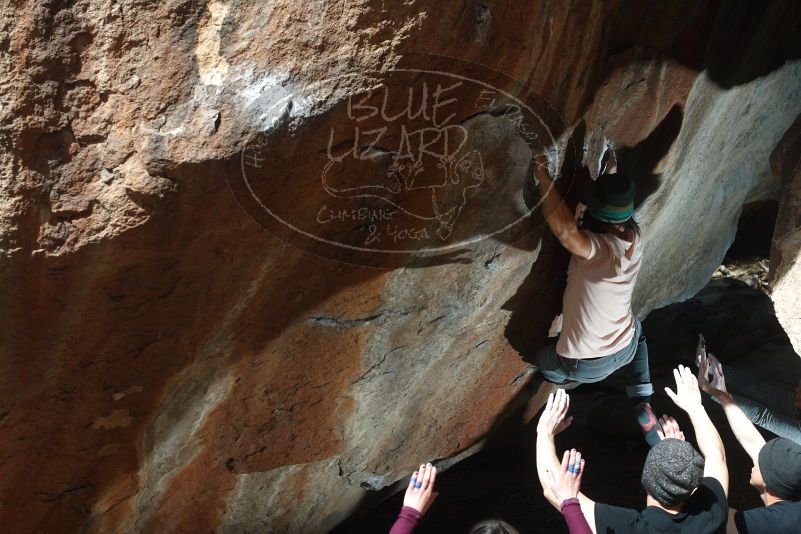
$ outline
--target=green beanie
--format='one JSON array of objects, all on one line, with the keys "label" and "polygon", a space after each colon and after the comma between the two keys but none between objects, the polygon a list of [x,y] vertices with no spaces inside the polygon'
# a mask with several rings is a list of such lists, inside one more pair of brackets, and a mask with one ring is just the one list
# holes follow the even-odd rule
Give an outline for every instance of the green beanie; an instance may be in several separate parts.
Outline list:
[{"label": "green beanie", "polygon": [[618,224],[626,221],[632,217],[635,187],[633,181],[625,175],[605,173],[592,182],[585,192],[584,203],[592,216],[601,221]]}]

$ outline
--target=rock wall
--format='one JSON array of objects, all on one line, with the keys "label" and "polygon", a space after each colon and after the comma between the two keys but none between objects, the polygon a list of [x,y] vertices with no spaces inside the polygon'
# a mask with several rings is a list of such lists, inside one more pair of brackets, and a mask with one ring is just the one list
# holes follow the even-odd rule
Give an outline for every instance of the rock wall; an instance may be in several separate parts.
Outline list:
[{"label": "rock wall", "polygon": [[801,266],[797,262],[801,248],[801,174],[801,119],[797,118],[771,154],[770,160],[773,173],[782,180],[781,197],[774,230],[771,250],[769,279],[772,290],[771,295],[780,324],[787,333],[796,352],[801,355],[801,311],[798,300],[801,283]]},{"label": "rock wall", "polygon": [[[81,1],[13,2],[3,6],[0,39],[2,138],[0,226],[0,452],[0,523],[20,532],[326,531],[424,459],[450,461],[474,450],[501,419],[537,391],[530,355],[543,341],[560,304],[566,257],[534,213],[526,219],[527,231],[508,239],[487,238],[464,252],[376,268],[343,254],[332,261],[313,245],[263,231],[230,178],[255,135],[282,149],[266,160],[282,187],[270,197],[295,217],[312,217],[320,203],[304,180],[320,180],[305,140],[322,137],[346,108],[347,92],[378,85],[409,57],[435,53],[439,67],[467,76],[466,60],[491,68],[514,96],[542,98],[560,118],[557,138],[574,146],[570,199],[596,170],[602,147],[610,141],[621,150],[621,169],[635,176],[641,196],[638,213],[649,244],[635,297],[638,313],[691,295],[705,284],[730,245],[743,202],[779,196],[780,180],[769,168],[769,155],[801,110],[801,15],[795,2],[542,2],[384,2]],[[501,135],[502,122],[460,109],[460,119],[504,153],[487,165],[488,175],[520,205],[533,205],[524,189],[531,172],[527,151]],[[506,215],[485,205],[487,220]],[[293,103],[276,117],[275,102]],[[782,318],[791,333],[798,315]],[[528,400],[530,415],[542,393]]]}]

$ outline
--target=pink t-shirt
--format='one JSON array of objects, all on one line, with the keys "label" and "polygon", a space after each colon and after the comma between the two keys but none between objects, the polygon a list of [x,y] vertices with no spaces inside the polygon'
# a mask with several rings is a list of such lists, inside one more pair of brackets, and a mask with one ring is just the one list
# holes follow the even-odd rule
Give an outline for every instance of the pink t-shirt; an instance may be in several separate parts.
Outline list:
[{"label": "pink t-shirt", "polygon": [[586,261],[573,254],[569,263],[566,289],[563,298],[563,318],[562,329],[556,348],[558,354],[565,357],[579,359],[599,357],[612,354],[630,344],[635,330],[634,319],[631,307],[631,299],[636,279],[640,269],[643,248],[641,235],[638,229],[633,242],[629,242],[612,235],[584,231],[591,243],[591,252]]}]

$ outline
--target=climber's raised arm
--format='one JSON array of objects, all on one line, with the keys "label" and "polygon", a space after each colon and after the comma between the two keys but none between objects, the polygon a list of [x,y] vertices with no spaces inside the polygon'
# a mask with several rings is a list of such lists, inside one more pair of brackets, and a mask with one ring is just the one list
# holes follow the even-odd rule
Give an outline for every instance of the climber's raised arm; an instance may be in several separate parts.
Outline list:
[{"label": "climber's raised arm", "polygon": [[543,215],[550,229],[560,242],[568,251],[582,259],[588,258],[591,253],[591,242],[584,232],[579,229],[573,214],[554,184],[549,174],[547,159],[542,153],[534,157],[534,173],[539,185],[540,194],[543,200]]}]

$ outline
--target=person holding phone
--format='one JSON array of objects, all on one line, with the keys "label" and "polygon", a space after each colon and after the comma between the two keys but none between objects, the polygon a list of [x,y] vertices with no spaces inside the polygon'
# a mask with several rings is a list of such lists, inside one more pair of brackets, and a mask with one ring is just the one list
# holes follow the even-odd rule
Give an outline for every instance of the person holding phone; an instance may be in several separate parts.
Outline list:
[{"label": "person holding phone", "polygon": [[[745,510],[730,509],[726,534],[797,534],[801,528],[801,444],[785,437],[779,437],[766,441],[740,406],[728,392],[722,366],[713,355],[699,354],[699,364],[698,383],[702,390],[714,396],[721,405],[735,437],[753,462],[749,483],[758,491],[764,506]],[[781,424],[779,430],[787,430]]]},{"label": "person holding phone", "polygon": [[707,353],[704,339],[701,333],[696,356],[696,363],[699,368],[699,377],[702,370],[709,379],[705,383],[705,391],[719,404],[722,395],[729,395],[752,423],[782,437],[801,445],[801,380],[793,392],[788,391],[766,383],[749,374],[722,364],[713,354]]}]

